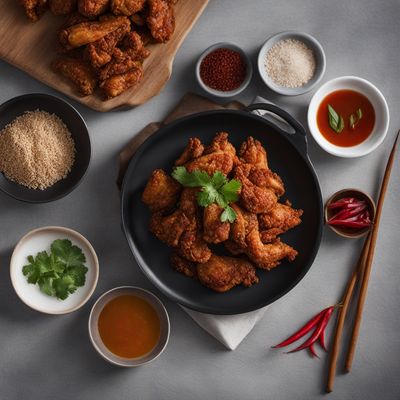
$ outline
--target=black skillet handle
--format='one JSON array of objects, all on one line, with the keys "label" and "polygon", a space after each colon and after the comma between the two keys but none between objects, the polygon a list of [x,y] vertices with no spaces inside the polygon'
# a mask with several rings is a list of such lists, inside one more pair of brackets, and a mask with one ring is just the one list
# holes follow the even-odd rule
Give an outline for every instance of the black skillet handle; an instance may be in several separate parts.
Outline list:
[{"label": "black skillet handle", "polygon": [[295,133],[290,133],[285,131],[278,127],[277,127],[282,133],[287,135],[292,141],[299,151],[305,156],[307,156],[307,139],[306,132],[303,126],[294,118],[287,112],[279,107],[273,104],[267,103],[256,103],[248,106],[245,108],[249,111],[261,110],[268,111],[280,117],[289,125],[294,129]]}]

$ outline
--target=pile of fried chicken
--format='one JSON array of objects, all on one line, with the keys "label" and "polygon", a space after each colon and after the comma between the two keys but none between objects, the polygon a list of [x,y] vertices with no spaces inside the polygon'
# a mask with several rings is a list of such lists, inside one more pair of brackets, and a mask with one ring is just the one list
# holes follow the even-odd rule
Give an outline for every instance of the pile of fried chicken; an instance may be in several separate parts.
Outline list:
[{"label": "pile of fried chicken", "polygon": [[143,62],[150,54],[149,50],[144,47],[151,42],[166,43],[171,37],[175,28],[175,19],[173,6],[177,0],[20,0],[29,19],[36,22],[49,9],[54,15],[68,15],[58,34],[60,56],[52,64],[52,68],[74,84],[81,95],[86,96],[91,94],[99,87],[105,99],[114,98],[135,85],[141,80],[143,73]]},{"label": "pile of fried chicken", "polygon": [[[175,166],[185,166],[188,172],[196,170],[205,171],[211,176],[218,170],[226,176],[240,181],[239,201],[230,205],[236,213],[236,218],[233,223],[221,222],[220,217],[223,209],[214,203],[204,208],[197,204],[196,193],[201,189],[184,187],[160,168],[152,172],[142,195],[142,200],[151,210],[150,230],[157,238],[173,248],[171,263],[175,269],[189,277],[197,279],[204,285],[218,292],[225,292],[240,284],[248,287],[259,282],[255,269],[269,270],[277,266],[282,259],[294,260],[298,253],[295,249],[281,241],[278,236],[301,223],[302,210],[293,209],[289,201],[279,202],[279,198],[285,193],[284,185],[280,177],[269,169],[266,151],[259,141],[250,136],[243,142],[237,156],[235,147],[230,143],[226,132],[220,132],[215,136],[210,145],[204,146],[198,138],[191,138],[183,153],[175,162]],[[215,254],[216,244],[223,244],[225,248],[234,258]]]}]

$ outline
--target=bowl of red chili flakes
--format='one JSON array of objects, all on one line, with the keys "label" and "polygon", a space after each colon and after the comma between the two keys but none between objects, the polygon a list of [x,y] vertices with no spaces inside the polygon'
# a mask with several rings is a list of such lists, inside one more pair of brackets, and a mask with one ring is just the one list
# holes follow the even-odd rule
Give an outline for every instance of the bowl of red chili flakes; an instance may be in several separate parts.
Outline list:
[{"label": "bowl of red chili flakes", "polygon": [[241,48],[234,44],[225,42],[221,42],[211,46],[204,51],[199,58],[196,65],[196,77],[198,82],[202,89],[213,96],[226,98],[235,96],[242,92],[249,84],[251,80],[253,72],[253,67],[250,58]]}]

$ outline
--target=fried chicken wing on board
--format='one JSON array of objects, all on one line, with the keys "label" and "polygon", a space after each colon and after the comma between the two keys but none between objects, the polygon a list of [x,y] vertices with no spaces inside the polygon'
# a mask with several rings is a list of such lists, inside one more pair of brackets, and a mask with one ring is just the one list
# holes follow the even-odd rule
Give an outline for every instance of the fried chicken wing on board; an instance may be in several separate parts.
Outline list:
[{"label": "fried chicken wing on board", "polygon": [[104,98],[109,99],[115,97],[119,95],[128,89],[134,87],[141,79],[143,75],[143,68],[141,64],[137,63],[133,68],[126,72],[118,75],[114,75],[105,80],[101,82],[100,86],[104,94]]},{"label": "fried chicken wing on board", "polygon": [[141,11],[144,7],[146,3],[146,0],[111,0],[111,10],[113,14],[118,15],[123,15],[130,16]]},{"label": "fried chicken wing on board", "polygon": [[149,12],[147,19],[147,23],[149,27],[151,34],[156,41],[160,42],[164,42],[168,41],[171,37],[175,29],[175,18],[173,9],[171,5],[168,0],[148,0]]},{"label": "fried chicken wing on board", "polygon": [[272,243],[266,244],[262,243],[260,236],[259,231],[255,229],[247,235],[246,242],[247,246],[246,253],[250,260],[259,268],[269,270],[280,264],[280,261],[286,258],[290,261],[293,261],[297,255],[297,251],[290,246],[282,242],[278,239]]},{"label": "fried chicken wing on board", "polygon": [[219,256],[212,254],[207,262],[197,264],[197,277],[202,284],[217,292],[224,292],[228,291],[234,287],[241,284],[247,287],[259,282],[254,266],[249,261],[238,258]]},{"label": "fried chicken wing on board", "polygon": [[65,57],[61,57],[53,61],[52,68],[70,81],[75,84],[80,93],[85,96],[93,93],[95,89],[97,84],[97,80],[94,72],[90,65],[84,60],[77,58]]},{"label": "fried chicken wing on board", "polygon": [[51,12],[55,15],[66,15],[71,13],[74,12],[77,6],[77,0],[48,0],[49,2],[49,8]]},{"label": "fried chicken wing on board", "polygon": [[99,40],[105,36],[121,27],[126,25],[129,21],[127,17],[118,16],[120,17],[110,17],[102,21],[94,21],[84,22],[62,29],[59,33],[59,42],[67,50],[85,45]]},{"label": "fried chicken wing on board", "polygon": [[[249,211],[256,214],[267,212],[274,207],[277,201],[277,197],[274,191],[269,188],[262,188],[256,185],[249,180],[248,176],[251,168],[251,164],[241,164],[236,167],[234,177],[241,182],[240,203]],[[250,169],[246,168],[250,165]]]},{"label": "fried chicken wing on board", "polygon": [[26,15],[30,20],[34,22],[38,21],[45,12],[46,12],[48,4],[47,0],[20,0],[21,4],[23,7]]},{"label": "fried chicken wing on board", "polygon": [[229,237],[230,227],[231,226],[229,222],[222,222],[220,219],[221,215],[224,210],[216,204],[211,204],[204,209],[203,216],[203,239],[208,243],[215,243],[215,244],[226,241]]},{"label": "fried chicken wing on board", "polygon": [[89,18],[92,18],[97,16],[106,12],[110,5],[110,0],[78,0],[78,9],[81,14]]},{"label": "fried chicken wing on board", "polygon": [[126,55],[127,55],[133,60],[142,62],[150,55],[150,51],[144,47],[144,43],[141,36],[136,32],[131,32],[126,35],[122,43],[122,48]]},{"label": "fried chicken wing on board", "polygon": [[85,49],[85,57],[90,61],[91,65],[95,68],[99,68],[110,62],[113,56],[113,53],[119,41],[121,41],[124,36],[129,33],[130,29],[130,21],[127,19],[125,23],[114,31],[106,35],[100,39],[94,42],[88,44]]},{"label": "fried chicken wing on board", "polygon": [[141,64],[138,62],[132,59],[119,49],[115,49],[112,60],[99,70],[98,74],[101,81],[105,81],[106,80],[114,75],[117,75],[126,73],[134,68],[141,68]]},{"label": "fried chicken wing on board", "polygon": [[176,167],[177,166],[181,166],[196,158],[201,157],[204,151],[204,147],[200,140],[197,138],[190,138],[186,147],[183,152],[180,156],[175,162]]},{"label": "fried chicken wing on board", "polygon": [[161,169],[158,169],[153,171],[147,183],[142,195],[142,200],[149,208],[151,212],[165,211],[173,208],[178,200],[181,189],[181,187],[176,180],[169,176],[166,172]]},{"label": "fried chicken wing on board", "polygon": [[303,210],[297,210],[292,208],[290,203],[288,201],[287,204],[277,203],[275,207],[271,209],[268,213],[260,214],[258,216],[260,226],[260,230],[261,240],[265,243],[273,240],[276,236],[285,232],[293,228],[301,223],[301,217],[303,213]]}]

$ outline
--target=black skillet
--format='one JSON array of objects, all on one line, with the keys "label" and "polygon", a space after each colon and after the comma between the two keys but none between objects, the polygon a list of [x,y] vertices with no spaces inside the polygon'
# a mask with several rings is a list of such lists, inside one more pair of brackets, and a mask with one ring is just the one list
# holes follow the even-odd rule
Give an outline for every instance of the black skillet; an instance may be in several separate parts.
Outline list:
[{"label": "black skillet", "polygon": [[[311,266],[319,248],[321,238],[323,219],[321,193],[317,177],[307,154],[307,143],[305,130],[297,121],[286,112],[278,107],[270,104],[253,104],[246,111],[228,110],[221,110],[198,113],[178,120],[163,127],[143,143],[132,158],[125,176],[122,189],[122,225],[130,247],[140,268],[155,286],[171,299],[186,307],[202,312],[214,314],[237,314],[252,311],[272,303],[292,289],[305,275]],[[160,167],[170,173],[174,161],[182,151],[190,137],[199,137],[203,143],[209,143],[218,131],[228,131],[230,140],[238,149],[243,140],[250,135],[259,140],[267,149],[269,165],[271,169],[279,174],[285,183],[286,191],[283,199],[289,199],[295,208],[304,209],[303,221],[301,225],[281,236],[282,240],[296,248],[299,254],[294,262],[284,262],[278,267],[269,272],[258,270],[259,283],[249,288],[237,287],[226,293],[216,293],[201,284],[174,271],[169,264],[170,249],[153,236],[148,230],[150,213],[147,208],[141,201],[141,195],[147,180],[153,170]],[[282,117],[293,129],[295,133],[289,134],[264,118],[249,112],[262,109]]]}]

